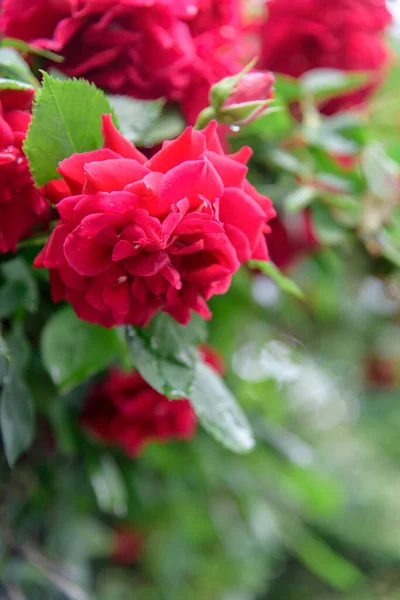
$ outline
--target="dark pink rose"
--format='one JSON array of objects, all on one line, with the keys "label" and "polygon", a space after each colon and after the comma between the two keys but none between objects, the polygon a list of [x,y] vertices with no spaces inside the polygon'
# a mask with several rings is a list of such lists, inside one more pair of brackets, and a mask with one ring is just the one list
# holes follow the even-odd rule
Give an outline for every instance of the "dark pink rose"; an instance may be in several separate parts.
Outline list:
[{"label": "dark pink rose", "polygon": [[[388,60],[388,49],[384,42],[382,32],[391,22],[391,16],[386,6],[385,0],[338,0],[334,2],[330,0],[271,0],[267,3],[268,17],[263,30],[263,47],[260,66],[282,74],[298,77],[307,71],[319,68],[334,68],[346,71],[368,71],[376,85],[382,78],[382,70]],[[371,85],[361,90],[331,101],[324,107],[325,112],[332,113],[361,103],[375,86]]]},{"label": "dark pink rose", "polygon": [[34,92],[33,90],[0,90],[0,253],[16,250],[16,245],[18,241],[30,235],[34,226],[45,223],[49,215],[49,207],[39,192],[34,187],[26,158],[23,152],[22,147],[31,117],[31,108]]},{"label": "dark pink rose", "polygon": [[265,235],[269,230],[267,223],[275,214],[270,200],[257,192],[246,179],[247,169],[245,165],[252,151],[246,147],[236,154],[226,155],[221,146],[214,121],[201,132],[188,127],[176,140],[165,142],[159,152],[148,160],[115,129],[109,116],[103,116],[103,130],[105,149],[74,155],[60,163],[59,172],[70,189],[70,196],[62,199],[57,206],[61,219],[35,262],[35,266],[49,268],[54,302],[64,299],[71,303],[80,318],[108,327],[123,324],[145,325],[157,311],[164,310],[182,324],[188,323],[192,309],[208,320],[211,315],[206,302],[215,294],[224,294],[230,286],[232,276],[248,259],[268,259]]},{"label": "dark pink rose", "polygon": [[240,0],[4,0],[1,27],[5,35],[15,37],[60,54],[65,57],[65,61],[57,67],[70,76],[83,77],[112,93],[124,94],[145,99],[164,97],[174,101],[184,101],[189,89],[206,86],[206,92],[192,98],[196,105],[200,102],[198,112],[207,105],[208,89],[216,80],[240,69],[232,63],[232,50],[240,29]]}]

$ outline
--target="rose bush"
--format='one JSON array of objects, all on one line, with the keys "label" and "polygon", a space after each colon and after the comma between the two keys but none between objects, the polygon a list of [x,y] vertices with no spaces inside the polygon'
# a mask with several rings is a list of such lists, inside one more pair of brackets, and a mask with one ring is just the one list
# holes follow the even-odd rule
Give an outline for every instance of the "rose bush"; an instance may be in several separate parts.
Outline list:
[{"label": "rose bush", "polygon": [[271,0],[267,3],[268,17],[263,28],[263,47],[260,65],[264,68],[284,74],[297,77],[310,70],[320,68],[334,68],[346,71],[368,71],[374,84],[363,89],[330,102],[325,107],[325,112],[332,113],[364,101],[367,95],[382,78],[382,70],[388,59],[389,53],[381,32],[391,23],[391,17],[384,0],[339,0],[333,3],[328,0]]},{"label": "rose bush", "polygon": [[241,264],[251,259],[268,259],[265,233],[269,231],[267,223],[275,214],[270,200],[256,191],[246,179],[246,162],[251,152],[246,146],[238,154],[226,155],[221,147],[214,122],[201,132],[189,128],[174,141],[165,142],[161,150],[148,160],[115,129],[109,116],[103,116],[104,149],[72,156],[61,163],[59,171],[68,185],[71,195],[57,203],[60,219],[47,244],[35,261],[35,266],[49,268],[54,301],[65,299],[71,303],[80,318],[108,327],[120,324],[145,325],[157,311],[162,309],[183,324],[189,322],[191,309],[207,319],[211,316],[206,302],[215,294],[223,294],[229,288],[232,276]]},{"label": "rose bush", "polygon": [[17,242],[28,235],[34,226],[46,222],[49,212],[49,207],[39,191],[34,187],[28,166],[27,160],[23,152],[22,147],[31,117],[30,111],[35,90],[31,90],[0,90],[0,249],[0,253],[15,251]]},{"label": "rose bush", "polygon": [[[61,54],[66,59],[58,66],[67,76],[84,77],[111,92],[146,99],[165,97],[170,100],[184,102],[190,122],[194,122],[198,112],[207,105],[209,85],[240,68],[237,62],[238,50],[232,45],[240,30],[240,6],[238,0],[227,0],[217,3],[212,0],[184,2],[180,0],[101,0],[82,0],[78,2],[71,0],[5,0],[1,24],[4,34]],[[193,90],[200,91],[193,96]]]}]

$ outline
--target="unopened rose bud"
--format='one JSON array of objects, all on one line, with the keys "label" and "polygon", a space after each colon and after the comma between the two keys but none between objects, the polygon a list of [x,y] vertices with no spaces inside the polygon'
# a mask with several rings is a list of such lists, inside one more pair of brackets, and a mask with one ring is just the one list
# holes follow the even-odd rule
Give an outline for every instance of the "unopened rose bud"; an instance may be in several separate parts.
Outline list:
[{"label": "unopened rose bud", "polygon": [[226,123],[241,125],[250,123],[262,114],[269,104],[274,94],[274,77],[272,73],[268,72],[255,72],[251,73],[246,73],[233,88],[232,93],[228,96],[220,109],[222,120]]}]

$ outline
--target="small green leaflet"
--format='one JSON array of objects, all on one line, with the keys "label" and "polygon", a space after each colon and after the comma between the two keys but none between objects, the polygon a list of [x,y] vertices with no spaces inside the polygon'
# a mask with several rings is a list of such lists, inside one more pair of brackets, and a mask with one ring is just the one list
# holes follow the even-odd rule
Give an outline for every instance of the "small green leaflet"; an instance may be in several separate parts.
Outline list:
[{"label": "small green leaflet", "polygon": [[8,368],[2,378],[2,386],[0,410],[0,423],[5,454],[9,465],[13,466],[20,454],[28,448],[32,441],[34,430],[34,405],[29,391],[23,379],[24,372],[29,354],[27,343],[21,330],[17,329],[7,338],[9,357]]},{"label": "small green leaflet", "polygon": [[59,162],[75,153],[90,151],[101,148],[103,144],[101,129],[101,118],[103,114],[113,114],[112,108],[105,94],[93,85],[82,79],[70,79],[62,80],[43,73],[43,87],[37,92],[33,112],[32,120],[24,146],[24,150],[27,157],[37,186],[41,186],[54,179],[60,178],[57,169]]},{"label": "small green leaflet", "polygon": [[277,267],[270,261],[252,260],[247,263],[251,269],[257,269],[261,271],[265,274],[269,276],[277,285],[281,290],[294,296],[300,299],[304,299],[304,293],[294,281],[290,279],[283,275]]}]

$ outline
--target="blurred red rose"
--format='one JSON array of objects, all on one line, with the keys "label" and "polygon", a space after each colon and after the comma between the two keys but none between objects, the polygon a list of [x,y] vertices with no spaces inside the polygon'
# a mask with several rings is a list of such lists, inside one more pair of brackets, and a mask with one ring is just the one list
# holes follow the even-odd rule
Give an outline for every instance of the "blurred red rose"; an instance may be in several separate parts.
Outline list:
[{"label": "blurred red rose", "polygon": [[[56,52],[65,57],[65,61],[56,67],[70,76],[84,77],[110,92],[146,99],[165,97],[170,100],[179,101],[186,97],[188,89],[202,88],[202,94],[192,96],[193,104],[191,112],[198,112],[206,106],[209,86],[220,78],[235,71],[231,53],[240,27],[240,0],[125,0],[4,0],[2,22],[2,29],[5,35],[15,37]],[[195,120],[197,113],[191,116],[191,121]],[[207,88],[204,96],[203,85]]]},{"label": "blurred red rose", "polygon": [[129,526],[120,526],[115,531],[113,537],[113,545],[111,555],[111,559],[114,563],[123,564],[130,564],[138,561],[142,553],[144,544],[144,536],[138,531]]},{"label": "blurred red rose", "polygon": [[399,385],[398,373],[396,371],[396,366],[395,361],[388,359],[384,359],[374,356],[367,357],[365,372],[367,382],[373,387],[377,389],[392,389]]},{"label": "blurred red rose", "polygon": [[217,136],[215,121],[201,132],[189,128],[174,141],[164,143],[161,150],[148,160],[114,128],[109,115],[102,118],[106,149],[74,155],[60,163],[59,171],[70,188],[71,195],[57,203],[60,219],[47,244],[35,261],[35,266],[49,268],[54,302],[64,299],[71,303],[80,318],[108,327],[124,323],[144,326],[158,310],[164,310],[182,324],[189,322],[191,309],[205,318],[212,316],[206,302],[215,294],[224,294],[229,288],[232,276],[241,264],[252,258],[267,260],[268,256],[264,233],[269,231],[267,223],[275,214],[270,200],[259,194],[247,181],[245,163],[252,152],[248,147],[233,155],[225,155]]},{"label": "blurred red rose", "polygon": [[17,242],[30,234],[33,227],[47,220],[49,213],[49,207],[41,195],[34,187],[26,158],[22,150],[22,146],[31,117],[30,111],[35,90],[0,90],[0,253],[15,251]]},{"label": "blurred red rose", "polygon": [[[95,435],[104,442],[121,446],[129,456],[137,456],[147,444],[153,441],[165,441],[173,439],[191,439],[195,434],[197,426],[197,419],[188,399],[170,400],[150,387],[148,383],[136,372],[128,374],[115,369],[109,372],[106,380],[93,387],[89,394],[81,416],[81,423],[83,427]],[[203,346],[201,352],[203,359],[215,369],[215,350],[209,355],[208,348]],[[219,357],[220,366],[223,366]]]},{"label": "blurred red rose", "polygon": [[[263,49],[260,63],[261,67],[280,73],[297,77],[310,70],[321,68],[334,68],[346,71],[369,71],[378,84],[382,77],[382,69],[388,58],[388,51],[383,39],[382,32],[391,22],[391,16],[386,6],[385,0],[338,0],[334,2],[330,0],[271,0],[267,2],[268,16],[263,32]],[[371,85],[361,90],[330,101],[324,106],[324,111],[329,114],[351,107],[362,102],[375,85]]]},{"label": "blurred red rose", "polygon": [[277,267],[284,270],[291,267],[308,254],[320,246],[315,234],[310,213],[306,210],[298,214],[286,218],[278,217],[271,222],[271,231],[268,237],[268,246],[270,257]]}]

